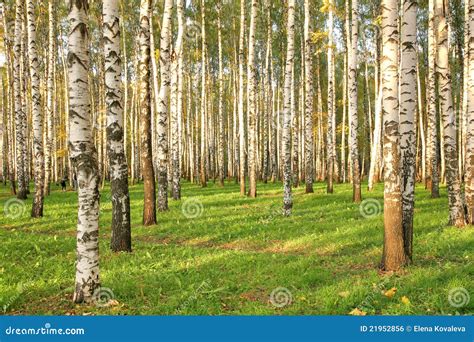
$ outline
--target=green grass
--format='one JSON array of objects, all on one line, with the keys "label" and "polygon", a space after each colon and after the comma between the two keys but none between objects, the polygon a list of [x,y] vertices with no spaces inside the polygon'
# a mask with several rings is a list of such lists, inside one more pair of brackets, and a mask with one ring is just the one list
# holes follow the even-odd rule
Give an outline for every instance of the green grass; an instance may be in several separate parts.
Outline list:
[{"label": "green grass", "polygon": [[[336,185],[334,194],[326,195],[324,183],[315,184],[315,194],[305,195],[303,187],[295,189],[293,215],[287,219],[281,216],[282,191],[281,184],[258,184],[258,199],[243,198],[239,194],[238,185],[230,181],[222,188],[212,184],[202,190],[197,184],[183,183],[183,201],[170,201],[170,212],[158,213],[158,225],[150,227],[141,226],[142,202],[142,184],[131,186],[133,252],[116,254],[109,250],[111,211],[107,188],[101,191],[100,238],[101,285],[112,290],[118,305],[107,307],[76,305],[71,302],[75,271],[76,192],[61,192],[57,187],[45,201],[44,219],[30,219],[31,195],[20,218],[15,219],[5,216],[3,209],[10,196],[7,187],[0,187],[0,310],[7,314],[185,314],[208,315],[233,314],[260,315],[347,314],[356,307],[370,314],[396,315],[401,314],[474,314],[474,299],[462,308],[452,307],[448,300],[449,290],[463,286],[474,298],[474,233],[472,226],[461,229],[447,226],[447,196],[443,187],[441,199],[432,199],[421,186],[417,188],[414,242],[414,263],[398,274],[384,274],[378,271],[383,241],[383,213],[366,218],[361,215],[358,205],[351,203],[351,185]],[[270,294],[279,286],[291,291],[292,303],[280,308],[271,304]],[[202,214],[195,218],[185,217],[182,207],[190,198],[202,204]],[[373,193],[363,193],[364,199],[373,198],[382,203],[384,187],[379,184]],[[398,290],[394,297],[388,298],[381,293],[394,287]],[[410,300],[408,304],[401,302],[404,295]]]}]

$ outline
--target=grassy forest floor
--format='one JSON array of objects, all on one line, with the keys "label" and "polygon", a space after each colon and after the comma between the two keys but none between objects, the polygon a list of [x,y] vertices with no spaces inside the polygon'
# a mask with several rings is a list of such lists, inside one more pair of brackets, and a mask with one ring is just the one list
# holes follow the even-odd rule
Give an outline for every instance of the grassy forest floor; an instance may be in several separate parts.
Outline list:
[{"label": "grassy forest floor", "polygon": [[325,184],[315,184],[315,194],[305,195],[303,186],[294,190],[294,214],[288,218],[281,217],[282,184],[258,184],[258,199],[240,197],[238,184],[229,181],[223,189],[212,183],[206,188],[184,182],[181,202],[170,200],[170,211],[158,214],[158,225],[150,227],[141,226],[142,204],[142,184],[131,186],[133,254],[113,254],[109,249],[111,214],[108,186],[101,192],[100,237],[101,284],[115,300],[110,306],[95,305],[79,306],[71,303],[74,281],[76,210],[76,192],[62,192],[56,186],[46,199],[43,219],[30,219],[31,194],[19,218],[8,217],[3,209],[10,198],[8,187],[0,186],[0,307],[2,314],[194,314],[199,315],[244,314],[257,315],[348,314],[356,308],[366,314],[474,314],[474,299],[461,309],[450,305],[449,294],[455,288],[466,288],[474,298],[474,231],[472,227],[461,229],[446,226],[448,215],[446,189],[442,189],[440,199],[432,199],[422,186],[417,187],[415,216],[414,263],[398,274],[383,274],[378,271],[383,241],[383,185],[379,184],[373,193],[363,192],[363,207],[352,203],[351,185],[346,184],[336,185],[334,195],[325,194]]}]

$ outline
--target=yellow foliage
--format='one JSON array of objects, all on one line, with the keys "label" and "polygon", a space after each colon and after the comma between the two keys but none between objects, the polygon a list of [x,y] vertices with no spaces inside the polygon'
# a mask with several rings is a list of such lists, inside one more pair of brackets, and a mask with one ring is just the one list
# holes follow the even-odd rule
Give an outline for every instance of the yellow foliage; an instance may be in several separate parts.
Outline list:
[{"label": "yellow foliage", "polygon": [[350,313],[349,311],[349,315],[360,316],[365,316],[367,313],[362,310],[358,309],[359,308],[354,308]]}]

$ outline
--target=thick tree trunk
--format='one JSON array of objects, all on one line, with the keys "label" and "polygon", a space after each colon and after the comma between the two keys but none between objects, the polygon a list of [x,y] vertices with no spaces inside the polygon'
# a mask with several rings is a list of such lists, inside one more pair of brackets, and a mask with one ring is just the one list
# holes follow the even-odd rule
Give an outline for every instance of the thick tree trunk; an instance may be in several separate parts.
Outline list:
[{"label": "thick tree trunk", "polygon": [[399,116],[399,79],[398,74],[399,60],[398,56],[399,48],[398,1],[394,0],[382,0],[382,61],[381,65],[383,94],[382,107],[382,112],[384,128],[383,150],[384,162],[384,247],[381,268],[387,271],[395,271],[406,265],[407,259],[404,248],[404,238],[403,233],[400,176]]},{"label": "thick tree trunk", "polygon": [[89,66],[89,38],[87,22],[88,22],[88,0],[75,0],[70,2],[68,19],[70,24],[69,38],[68,67],[70,129],[69,144],[70,155],[77,176],[78,192],[77,256],[76,271],[76,286],[73,300],[77,303],[89,303],[95,300],[94,295],[100,286],[99,279],[99,245],[98,241],[99,233],[98,225],[99,217],[99,180],[97,154],[94,144],[92,132],[88,74]]},{"label": "thick tree trunk", "polygon": [[400,138],[401,160],[401,180],[403,223],[405,254],[411,259],[412,255],[413,227],[414,200],[415,182],[416,142],[416,136],[415,117],[417,109],[417,104],[415,95],[417,86],[416,73],[417,60],[416,45],[416,26],[417,4],[416,0],[403,0],[402,5],[401,44],[400,96]]},{"label": "thick tree trunk", "polygon": [[200,179],[202,188],[207,186],[208,157],[207,150],[208,145],[207,138],[207,112],[206,108],[207,104],[207,76],[206,72],[207,68],[206,55],[206,31],[205,27],[206,23],[206,11],[205,0],[201,0],[201,70],[201,118],[201,136],[200,171]]},{"label": "thick tree trunk", "polygon": [[34,156],[35,192],[31,215],[33,217],[43,217],[43,203],[44,197],[43,193],[44,183],[44,172],[43,165],[44,161],[43,142],[43,122],[40,85],[39,64],[36,43],[36,21],[34,0],[27,0],[27,15],[28,37],[28,52],[31,81],[31,98],[33,122],[33,144]]},{"label": "thick tree trunk", "polygon": [[122,65],[120,49],[120,26],[119,5],[118,0],[103,0],[103,24],[105,67],[105,94],[107,122],[106,128],[107,138],[107,152],[109,165],[112,207],[112,226],[111,249],[114,251],[131,251],[130,205],[130,200],[128,186],[128,167],[125,153],[123,124],[124,120],[123,113],[123,104],[121,78],[121,73]]},{"label": "thick tree trunk", "polygon": [[292,108],[291,103],[292,79],[292,74],[294,63],[294,36],[295,14],[295,0],[288,0],[287,36],[287,47],[286,56],[283,101],[284,106],[283,111],[283,119],[282,150],[283,154],[282,158],[284,162],[283,169],[284,196],[283,201],[283,215],[288,216],[291,214],[293,203],[291,187],[292,185],[291,162],[291,118],[295,113],[291,113]]},{"label": "thick tree trunk", "polygon": [[152,156],[151,119],[151,105],[150,82],[150,32],[149,17],[151,13],[151,0],[141,0],[140,13],[139,54],[139,66],[138,70],[139,86],[139,104],[140,122],[141,144],[141,160],[144,190],[143,225],[148,226],[156,224],[156,209],[155,202],[156,198],[155,187],[155,179]]},{"label": "thick tree trunk", "polygon": [[456,120],[452,101],[451,76],[449,68],[448,25],[446,18],[447,14],[447,4],[440,0],[435,0],[435,13],[437,25],[436,29],[437,35],[437,50],[436,71],[438,76],[439,94],[443,132],[445,165],[446,169],[446,178],[448,190],[449,207],[450,215],[450,224],[460,227],[465,225],[465,218],[463,205],[461,195],[460,183],[458,175],[458,169],[456,137]]}]

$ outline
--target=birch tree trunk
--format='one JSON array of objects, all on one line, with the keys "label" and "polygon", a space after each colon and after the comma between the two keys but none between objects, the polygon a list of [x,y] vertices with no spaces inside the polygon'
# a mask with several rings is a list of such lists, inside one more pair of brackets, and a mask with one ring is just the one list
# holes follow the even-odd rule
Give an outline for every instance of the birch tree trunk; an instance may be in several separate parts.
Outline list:
[{"label": "birch tree trunk", "polygon": [[224,186],[225,170],[224,135],[225,134],[224,127],[225,122],[224,111],[224,91],[223,68],[223,54],[222,43],[221,12],[222,0],[218,0],[217,6],[218,46],[218,57],[219,61],[218,72],[218,121],[219,129],[218,142],[218,146],[219,182],[220,186]]},{"label": "birch tree trunk", "polygon": [[207,184],[207,173],[208,165],[207,161],[208,157],[207,150],[207,114],[206,107],[207,103],[206,90],[207,85],[206,78],[207,67],[206,58],[206,31],[205,27],[206,23],[206,11],[205,0],[201,0],[201,56],[202,54],[201,63],[201,131],[201,146],[200,169],[201,186],[206,188]]},{"label": "birch tree trunk", "polygon": [[123,113],[123,103],[121,79],[121,72],[122,66],[120,46],[120,22],[119,5],[118,0],[103,0],[103,24],[104,46],[105,70],[105,86],[106,116],[107,124],[106,128],[107,138],[107,151],[109,166],[112,207],[112,226],[111,249],[114,251],[131,251],[130,205],[130,200],[128,186],[128,167],[125,153],[123,124],[124,120]]},{"label": "birch tree trunk", "polygon": [[287,36],[287,45],[285,70],[283,102],[284,106],[283,111],[283,125],[282,144],[283,162],[284,160],[283,171],[284,194],[283,203],[283,216],[290,216],[293,204],[291,188],[292,184],[291,161],[292,163],[291,152],[291,117],[296,114],[290,111],[295,108],[291,106],[292,74],[294,62],[294,36],[295,14],[295,0],[288,0]]},{"label": "birch tree trunk", "polygon": [[77,175],[78,193],[77,257],[76,270],[76,283],[73,301],[77,303],[83,302],[88,303],[93,301],[96,290],[100,287],[99,278],[99,246],[98,242],[99,232],[98,228],[99,212],[99,180],[97,154],[94,144],[92,132],[88,73],[89,67],[89,53],[88,15],[89,5],[87,0],[75,0],[70,2],[68,19],[70,24],[68,62],[69,104],[70,126],[69,147],[71,159]]},{"label": "birch tree trunk", "polygon": [[467,140],[466,157],[465,164],[466,162],[465,193],[468,219],[468,223],[474,224],[474,0],[468,0],[469,8],[469,21],[468,26],[469,30],[465,34],[469,34],[468,69],[468,76],[464,82],[468,81],[467,90]]},{"label": "birch tree trunk", "polygon": [[245,181],[245,163],[246,159],[245,150],[245,134],[244,111],[244,65],[243,67],[244,59],[244,47],[245,25],[245,0],[240,0],[241,7],[240,14],[240,23],[239,46],[239,97],[238,108],[239,130],[239,168],[240,190],[240,195],[244,197],[246,188]]},{"label": "birch tree trunk", "polygon": [[17,163],[16,168],[18,187],[17,198],[22,200],[27,198],[26,169],[26,162],[25,147],[27,143],[25,134],[26,122],[26,114],[23,107],[22,100],[22,86],[21,82],[22,74],[21,66],[22,52],[21,46],[22,34],[23,10],[23,0],[16,0],[16,8],[14,41],[13,52],[14,50],[13,63],[13,81],[14,99],[16,134],[16,153]]},{"label": "birch tree trunk", "polygon": [[361,192],[360,175],[359,156],[357,135],[358,129],[358,114],[357,109],[358,99],[357,68],[357,54],[358,32],[358,5],[357,0],[352,0],[351,11],[352,19],[351,17],[350,44],[348,48],[349,53],[348,58],[348,82],[349,104],[349,113],[350,133],[349,140],[351,159],[351,165],[353,189],[353,201],[357,203],[361,201]]},{"label": "birch tree trunk", "polygon": [[151,0],[141,0],[140,13],[139,53],[139,66],[138,70],[139,88],[139,102],[140,124],[141,146],[141,160],[144,190],[143,225],[148,226],[156,224],[156,209],[155,202],[156,198],[155,189],[155,179],[152,156],[151,117],[150,71],[150,32],[149,17],[151,13]]},{"label": "birch tree trunk", "polygon": [[[165,0],[164,6],[163,21],[161,29],[160,44],[160,70],[161,82],[158,103],[157,130],[157,149],[158,161],[157,174],[158,182],[158,191],[157,206],[159,211],[168,211],[168,119],[168,107],[170,83],[170,68],[171,36],[171,17],[173,9],[173,0]],[[173,57],[176,59],[176,55]]]},{"label": "birch tree trunk", "polygon": [[178,32],[176,42],[171,55],[171,98],[170,103],[171,131],[172,177],[172,195],[173,199],[177,200],[181,198],[181,190],[180,179],[181,175],[180,154],[181,153],[180,144],[181,137],[180,132],[181,105],[182,97],[182,80],[183,76],[182,71],[182,51],[184,28],[184,16],[183,12],[184,4],[184,0],[177,0]]},{"label": "birch tree trunk", "polygon": [[305,68],[304,72],[305,86],[305,123],[304,132],[305,140],[304,138],[305,158],[305,175],[306,193],[313,193],[313,183],[314,173],[313,162],[314,154],[313,147],[314,143],[313,138],[313,120],[312,116],[313,110],[313,86],[312,55],[313,53],[311,43],[312,45],[310,33],[312,28],[311,21],[311,12],[309,0],[304,0],[304,40],[305,44],[304,46]]},{"label": "birch tree trunk", "polygon": [[416,37],[417,31],[416,26],[417,4],[416,0],[403,0],[402,5],[401,44],[400,96],[400,139],[401,161],[401,183],[404,239],[405,252],[408,258],[412,259],[413,223],[415,182],[416,141],[416,136],[415,117],[417,109],[416,96],[415,98],[417,83],[417,68]]},{"label": "birch tree trunk", "polygon": [[334,151],[335,153],[334,139],[333,139],[335,132],[334,102],[335,101],[334,80],[333,76],[334,74],[334,59],[333,52],[334,54],[333,28],[334,24],[333,13],[335,5],[333,0],[329,0],[328,27],[328,39],[327,56],[328,64],[327,68],[328,74],[328,85],[327,108],[327,145],[326,143],[327,151],[327,193],[333,193],[333,182],[335,175],[335,158]]},{"label": "birch tree trunk", "polygon": [[448,190],[449,207],[450,215],[449,221],[451,225],[461,227],[465,225],[465,218],[463,205],[461,195],[460,183],[458,175],[458,169],[456,137],[456,120],[452,101],[451,76],[449,67],[448,24],[446,19],[447,11],[447,4],[440,0],[435,0],[435,13],[437,25],[437,48],[436,71],[438,76],[439,94],[443,132],[445,165],[446,171],[446,179]]},{"label": "birch tree trunk", "polygon": [[381,64],[383,96],[382,105],[382,113],[384,128],[383,148],[384,166],[384,247],[381,268],[387,271],[395,271],[406,265],[407,259],[404,248],[404,239],[402,221],[402,202],[400,179],[399,115],[399,82],[398,72],[399,60],[398,56],[399,48],[398,1],[394,0],[382,0],[382,60]]},{"label": "birch tree trunk", "polygon": [[34,0],[27,0],[27,16],[28,38],[28,52],[31,81],[31,93],[33,124],[33,142],[34,156],[35,192],[31,215],[33,217],[43,217],[43,202],[44,196],[43,192],[44,184],[44,172],[43,165],[44,161],[43,142],[43,122],[40,85],[39,64],[36,43],[36,21]]},{"label": "birch tree trunk", "polygon": [[48,62],[46,106],[46,128],[45,137],[44,160],[45,177],[44,188],[44,194],[48,196],[50,192],[51,172],[52,144],[53,126],[53,122],[52,122],[54,114],[53,102],[54,90],[54,68],[56,51],[55,50],[55,17],[54,0],[50,0],[48,3],[49,26],[48,35]]},{"label": "birch tree trunk", "polygon": [[257,0],[252,0],[250,18],[248,60],[248,96],[249,100],[248,105],[248,129],[249,141],[248,152],[249,174],[249,197],[254,198],[257,196],[257,189],[256,185],[257,177],[257,167],[256,163],[257,153],[257,92],[255,64],[255,31],[258,9]]},{"label": "birch tree trunk", "polygon": [[428,110],[427,121],[427,175],[426,180],[428,189],[431,189],[431,194],[432,198],[439,198],[439,192],[438,146],[437,127],[437,111],[436,88],[436,77],[435,72],[436,50],[435,22],[434,9],[434,0],[429,0],[429,11],[428,34],[428,71],[427,94],[427,106]]}]

